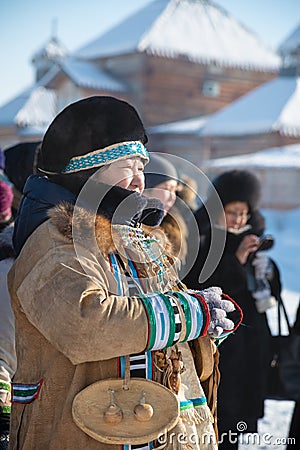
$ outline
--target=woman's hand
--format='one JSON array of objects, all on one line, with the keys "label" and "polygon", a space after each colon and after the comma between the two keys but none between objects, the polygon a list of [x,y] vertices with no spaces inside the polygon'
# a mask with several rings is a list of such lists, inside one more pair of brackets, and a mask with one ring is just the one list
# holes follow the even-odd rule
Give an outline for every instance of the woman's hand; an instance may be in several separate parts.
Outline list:
[{"label": "woman's hand", "polygon": [[240,263],[243,265],[245,264],[250,253],[255,252],[257,249],[259,244],[259,240],[257,236],[253,234],[249,234],[244,237],[241,242],[235,254]]},{"label": "woman's hand", "polygon": [[200,291],[187,291],[193,293],[191,292],[199,293],[203,297],[205,301],[208,306],[210,313],[210,323],[208,328],[208,332],[210,336],[216,338],[220,337],[224,330],[233,330],[235,325],[233,321],[227,318],[227,313],[231,312],[235,310],[235,306],[231,301],[227,300],[222,297],[222,289],[218,287],[211,287]]}]

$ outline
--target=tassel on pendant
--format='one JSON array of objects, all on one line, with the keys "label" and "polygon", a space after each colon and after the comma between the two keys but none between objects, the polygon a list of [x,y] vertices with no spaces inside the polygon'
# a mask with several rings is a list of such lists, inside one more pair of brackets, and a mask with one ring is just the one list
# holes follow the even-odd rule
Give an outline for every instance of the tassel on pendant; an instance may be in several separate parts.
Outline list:
[{"label": "tassel on pendant", "polygon": [[176,426],[171,430],[167,437],[167,442],[165,447],[160,447],[165,449],[166,450],[193,450],[193,446],[188,443],[188,438],[186,428],[181,418],[181,416]]},{"label": "tassel on pendant", "polygon": [[181,385],[181,373],[185,371],[181,353],[175,345],[175,350],[172,349],[169,357],[166,352],[157,352],[157,362],[161,371],[163,372],[162,383],[164,385],[177,395],[178,395]]},{"label": "tassel on pendant", "polygon": [[209,422],[213,423],[213,418],[210,410],[208,406],[206,405],[201,405],[196,408],[191,408],[180,412],[180,418],[181,416],[183,422],[190,425],[194,424],[198,425],[205,421],[205,422]]}]

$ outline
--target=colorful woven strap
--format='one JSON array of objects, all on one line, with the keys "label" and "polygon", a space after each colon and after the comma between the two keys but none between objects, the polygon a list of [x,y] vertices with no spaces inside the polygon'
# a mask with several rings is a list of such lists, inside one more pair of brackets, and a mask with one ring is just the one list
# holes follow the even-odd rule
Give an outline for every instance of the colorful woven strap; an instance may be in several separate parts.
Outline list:
[{"label": "colorful woven strap", "polygon": [[161,293],[155,293],[151,294],[142,294],[141,298],[144,303],[145,308],[147,312],[149,325],[149,336],[147,350],[159,350],[174,345],[179,339],[181,328],[181,324],[180,315],[178,311],[178,307],[176,302],[168,296]]},{"label": "colorful woven strap", "polygon": [[[11,384],[6,382],[0,381],[0,391],[5,392],[11,392]],[[9,414],[11,411],[11,407],[8,405],[1,405],[0,403],[0,413],[4,413]]]},{"label": "colorful woven strap", "polygon": [[11,412],[11,406],[1,406],[0,404],[0,413],[10,414]]},{"label": "colorful woven strap", "polygon": [[196,409],[196,407],[206,405],[207,403],[206,397],[204,395],[203,397],[195,398],[191,400],[193,403],[193,405]]},{"label": "colorful woven strap", "polygon": [[117,281],[118,287],[117,295],[123,295],[122,278],[122,277],[119,265],[115,254],[111,253],[108,257],[109,257],[109,261],[112,273],[113,273]]},{"label": "colorful woven strap", "polygon": [[0,381],[0,390],[4,390],[10,392],[11,392],[11,384],[7,382]]},{"label": "colorful woven strap", "polygon": [[208,331],[208,329],[210,322],[210,313],[209,308],[205,300],[205,299],[200,293],[196,292],[192,291],[194,292],[190,292],[190,294],[191,296],[196,298],[197,299],[202,310],[202,312],[205,318],[200,335],[202,336],[206,336]]},{"label": "colorful woven strap", "polygon": [[196,408],[207,404],[207,401],[205,396],[197,398],[194,398],[189,400],[183,401],[180,402],[180,411],[184,411],[190,409]]},{"label": "colorful woven strap", "polygon": [[149,331],[147,350],[160,350],[171,346],[178,342],[185,342],[207,334],[210,319],[210,315],[208,307],[204,299],[201,295],[193,295],[185,291],[180,292],[168,292],[165,294],[160,293],[148,294],[142,294],[141,297],[148,315]]},{"label": "colorful woven strap", "polygon": [[173,295],[176,295],[180,301],[184,310],[186,321],[186,335],[184,341],[192,340],[203,334],[203,329],[205,329],[206,323],[206,315],[204,314],[198,299],[184,291],[180,292],[174,292]]},{"label": "colorful woven strap", "polygon": [[24,384],[12,383],[12,403],[31,403],[34,399],[38,397],[41,387],[43,383],[43,380],[40,380],[38,383],[34,384]]}]

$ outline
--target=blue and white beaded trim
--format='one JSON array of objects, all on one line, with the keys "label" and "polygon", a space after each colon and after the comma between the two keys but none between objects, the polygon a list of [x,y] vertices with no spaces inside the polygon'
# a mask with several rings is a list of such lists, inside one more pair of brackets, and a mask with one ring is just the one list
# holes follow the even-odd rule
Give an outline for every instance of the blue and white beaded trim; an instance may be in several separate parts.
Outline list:
[{"label": "blue and white beaded trim", "polygon": [[159,292],[155,293],[149,294],[141,294],[141,298],[146,308],[149,320],[149,336],[147,350],[160,350],[164,348],[170,347],[175,344],[179,340],[182,329],[181,317],[178,310],[178,303],[173,300],[169,295],[165,295]]},{"label": "blue and white beaded trim", "polygon": [[[184,298],[186,300],[186,304],[189,308],[191,319],[191,330],[189,334],[186,339],[187,341],[195,339],[200,336],[203,326],[203,313],[200,305],[198,300],[196,298],[184,291],[179,292]],[[179,297],[179,299],[182,303],[181,297]],[[185,314],[186,316],[186,311]]]},{"label": "blue and white beaded trim", "polygon": [[167,345],[170,335],[171,328],[170,325],[170,318],[167,306],[163,298],[158,295],[159,294],[153,293],[155,294],[148,294],[147,297],[151,304],[155,315],[156,323],[156,332],[154,344],[151,350],[159,350],[164,349]]},{"label": "blue and white beaded trim", "polygon": [[139,141],[129,141],[116,144],[100,149],[94,151],[81,156],[77,156],[72,158],[62,171],[62,173],[72,173],[109,164],[115,161],[120,159],[124,159],[131,156],[139,156],[146,160],[146,162],[149,162],[149,154],[145,146]]}]

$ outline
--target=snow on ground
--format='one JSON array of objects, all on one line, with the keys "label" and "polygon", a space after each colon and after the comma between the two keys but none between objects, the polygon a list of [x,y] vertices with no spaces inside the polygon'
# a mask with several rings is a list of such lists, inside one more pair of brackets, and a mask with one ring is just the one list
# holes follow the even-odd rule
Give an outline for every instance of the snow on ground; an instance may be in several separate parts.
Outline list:
[{"label": "snow on ground", "polygon": [[[283,287],[282,297],[286,307],[291,324],[293,324],[300,297],[300,236],[299,232],[300,226],[300,209],[285,211],[263,210],[266,220],[266,231],[275,237],[275,246],[268,253],[276,262],[280,269]],[[244,443],[239,445],[239,450],[281,450],[285,449],[289,430],[290,422],[295,402],[287,401],[266,400],[265,405],[265,417],[259,421],[259,431],[258,435],[248,436],[248,442],[246,434]],[[277,321],[276,308],[273,308],[268,311],[268,319],[272,334],[276,334],[277,330],[276,319]],[[287,333],[283,323],[283,333]],[[299,448],[299,443],[296,444],[294,449]]]},{"label": "snow on ground", "polygon": [[[254,435],[244,435],[244,443],[239,444],[239,450],[282,450],[286,448],[286,445],[289,431],[289,427],[294,405],[294,402],[288,401],[283,401],[267,400],[265,403],[265,417],[259,421],[258,433]],[[295,444],[295,450],[298,448]]]},{"label": "snow on ground", "polygon": [[[259,421],[258,430],[259,431],[257,435],[251,435],[244,438],[245,442],[239,445],[239,450],[266,450],[270,449],[275,450],[281,450],[285,449],[289,432],[289,428],[294,406],[294,402],[290,401],[265,400],[265,417]],[[291,323],[293,323],[299,301],[300,293],[287,290],[283,290],[282,296],[286,306]],[[277,328],[276,323],[277,317],[276,312],[276,308],[271,308],[268,313],[268,319],[272,334],[277,334]],[[283,327],[283,332],[287,331]],[[295,450],[300,447],[295,446]]]}]

